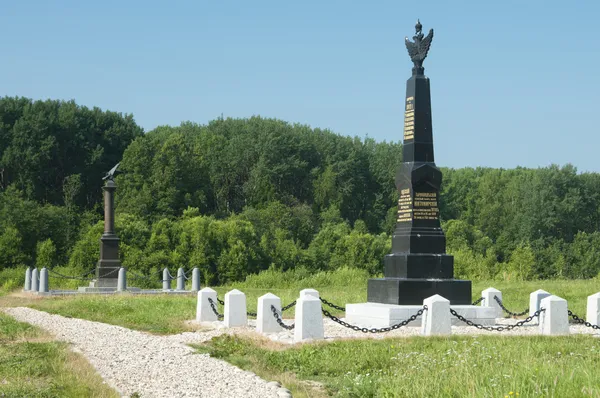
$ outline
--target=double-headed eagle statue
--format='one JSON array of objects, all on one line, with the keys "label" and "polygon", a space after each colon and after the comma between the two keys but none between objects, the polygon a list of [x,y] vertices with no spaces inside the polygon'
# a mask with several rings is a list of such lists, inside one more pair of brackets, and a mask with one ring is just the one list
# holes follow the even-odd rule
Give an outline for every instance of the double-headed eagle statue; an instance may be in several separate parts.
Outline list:
[{"label": "double-headed eagle statue", "polygon": [[414,42],[412,42],[405,36],[405,43],[410,57],[414,64],[413,70],[413,74],[423,74],[424,69],[422,66],[423,61],[426,57],[430,47],[433,37],[433,29],[431,29],[425,38],[422,32],[422,26],[419,19],[415,27],[417,33],[413,37]]}]

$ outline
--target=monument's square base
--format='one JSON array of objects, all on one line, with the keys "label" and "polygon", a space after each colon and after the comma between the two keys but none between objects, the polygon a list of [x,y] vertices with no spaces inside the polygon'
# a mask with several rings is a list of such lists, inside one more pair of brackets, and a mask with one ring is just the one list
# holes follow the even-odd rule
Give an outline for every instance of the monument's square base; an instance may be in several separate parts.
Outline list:
[{"label": "monument's square base", "polygon": [[[85,293],[107,293],[116,292],[118,288],[114,287],[78,287],[78,292]],[[125,291],[132,292],[137,292],[142,290],[139,288],[128,287]]]},{"label": "monument's square base", "polygon": [[448,279],[429,279],[407,278],[397,278],[385,277],[385,278],[368,279],[367,296],[368,303],[376,303],[402,305],[420,305],[427,298],[437,294],[449,300],[451,305],[466,305],[471,304],[472,300],[471,291],[471,281],[466,280]]},{"label": "monument's square base", "polygon": [[[407,319],[418,312],[422,307],[422,305],[398,305],[375,303],[359,303],[357,304],[346,304],[346,312],[345,321],[353,325],[370,328],[390,327]],[[487,325],[494,325],[496,322],[496,309],[493,307],[488,307],[469,305],[451,305],[451,308],[460,315],[478,324]],[[463,326],[466,324],[458,320],[455,316],[451,315],[452,325],[459,326]],[[407,326],[421,326],[421,316],[417,320],[410,322]]]}]

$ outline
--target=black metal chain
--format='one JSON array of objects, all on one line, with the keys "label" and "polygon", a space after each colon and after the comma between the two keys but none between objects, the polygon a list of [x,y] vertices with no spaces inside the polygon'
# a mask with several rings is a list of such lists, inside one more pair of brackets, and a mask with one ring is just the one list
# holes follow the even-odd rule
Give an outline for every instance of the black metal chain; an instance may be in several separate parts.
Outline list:
[{"label": "black metal chain", "polygon": [[222,300],[217,297],[217,300],[219,304],[224,305],[225,304],[223,300]]},{"label": "black metal chain", "polygon": [[484,297],[480,297],[480,298],[473,302],[472,305],[476,305],[483,301],[484,299]]},{"label": "black metal chain", "polygon": [[450,313],[461,321],[467,324],[467,325],[476,327],[477,329],[481,329],[489,331],[495,331],[500,332],[505,331],[509,331],[515,328],[520,327],[529,322],[539,315],[546,310],[543,308],[537,311],[532,315],[523,320],[516,323],[517,324],[496,327],[492,326],[488,326],[477,324],[472,321],[467,319],[461,315],[457,313],[454,309],[450,308]]},{"label": "black metal chain", "polygon": [[352,325],[332,315],[328,310],[322,309],[323,314],[335,322],[343,326],[351,329],[355,331],[359,331],[365,333],[383,333],[398,329],[407,325],[411,322],[416,320],[420,316],[428,309],[425,305],[413,315],[407,319],[399,323],[393,325],[389,327],[379,328],[369,328]]},{"label": "black metal chain", "polygon": [[287,305],[283,307],[282,307],[281,311],[284,312],[289,309],[295,306],[296,304],[296,300],[294,300],[294,301]]},{"label": "black metal chain", "polygon": [[509,310],[505,307],[500,299],[496,296],[494,296],[494,299],[505,312],[510,315],[516,317],[524,315],[528,313],[529,312],[529,308],[528,308],[523,311],[519,313],[516,313]]},{"label": "black metal chain", "polygon": [[86,281],[90,281],[94,279],[95,278],[84,278],[84,277],[93,273],[96,269],[96,267],[88,272],[83,274],[80,276],[70,276],[64,275],[52,270],[53,269],[47,269],[50,274],[58,275],[56,276],[63,279],[69,279]]},{"label": "black metal chain", "polygon": [[223,315],[218,313],[218,312],[215,305],[214,301],[210,298],[208,298],[209,303],[213,311],[218,318],[219,319],[223,319]]},{"label": "black metal chain", "polygon": [[291,330],[294,329],[295,325],[295,324],[290,325],[286,325],[282,320],[275,306],[273,305],[271,305],[271,310],[273,314],[274,317],[279,325],[283,328],[287,330]]},{"label": "black metal chain", "polygon": [[248,311],[247,314],[247,316],[250,316],[257,317],[257,313],[251,312]]},{"label": "black metal chain", "polygon": [[589,327],[596,330],[600,330],[600,326],[589,323],[591,322],[586,321],[573,313],[571,310],[568,310],[568,315],[573,318],[573,319],[575,323],[585,325],[583,326]]},{"label": "black metal chain", "polygon": [[321,301],[326,305],[330,307],[341,311],[345,311],[345,308],[340,306],[338,306],[334,304],[323,298],[320,298]]}]

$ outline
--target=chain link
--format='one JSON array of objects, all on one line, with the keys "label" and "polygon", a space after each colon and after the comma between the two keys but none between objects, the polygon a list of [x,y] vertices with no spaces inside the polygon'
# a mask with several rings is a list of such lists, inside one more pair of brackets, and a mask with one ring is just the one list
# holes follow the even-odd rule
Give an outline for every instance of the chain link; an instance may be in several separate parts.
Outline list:
[{"label": "chain link", "polygon": [[586,321],[573,313],[571,310],[568,310],[568,315],[573,318],[573,319],[575,323],[585,325],[583,326],[589,327],[596,330],[600,330],[600,326],[589,323],[591,322]]},{"label": "chain link", "polygon": [[328,310],[322,309],[323,314],[335,322],[343,326],[351,329],[355,331],[359,331],[365,333],[383,333],[398,329],[407,325],[411,322],[416,320],[420,316],[428,309],[425,305],[413,315],[407,319],[399,323],[393,325],[389,327],[379,328],[369,328],[352,325],[332,315]]},{"label": "chain link", "polygon": [[217,297],[217,300],[219,304],[224,305],[225,304],[223,300],[222,300]]},{"label": "chain link", "polygon": [[58,275],[56,276],[63,279],[69,279],[86,281],[90,281],[94,279],[95,278],[83,278],[86,276],[91,274],[96,271],[96,267],[88,272],[83,274],[79,276],[71,276],[63,275],[51,269],[47,269],[50,274]]},{"label": "chain link", "polygon": [[273,305],[271,305],[271,310],[273,314],[274,317],[279,325],[283,328],[287,330],[291,330],[294,329],[295,325],[295,324],[290,325],[286,325],[282,320],[275,306]]},{"label": "chain link", "polygon": [[483,301],[484,299],[484,297],[480,297],[480,298],[473,302],[472,305],[476,305]]},{"label": "chain link", "polygon": [[330,307],[341,311],[345,311],[345,308],[334,304],[323,298],[320,298],[321,301],[326,305]]},{"label": "chain link", "polygon": [[522,316],[528,313],[529,312],[529,308],[528,308],[523,311],[519,313],[515,313],[509,310],[505,307],[500,299],[496,296],[494,296],[494,299],[505,312],[510,315],[514,317]]},{"label": "chain link", "polygon": [[294,301],[287,305],[283,307],[281,311],[284,312],[293,307],[296,305],[296,300],[294,300]]},{"label": "chain link", "polygon": [[465,323],[470,326],[473,326],[479,329],[490,331],[495,331],[500,332],[505,331],[509,331],[515,328],[520,327],[529,322],[546,310],[543,308],[537,311],[532,315],[528,317],[524,320],[520,321],[515,324],[511,325],[501,326],[493,327],[495,326],[488,326],[477,324],[472,321],[467,319],[461,315],[457,313],[454,309],[450,308],[450,313],[461,321]]},{"label": "chain link", "polygon": [[217,309],[214,302],[211,298],[208,298],[209,303],[213,311],[218,318],[219,319],[223,319],[223,315],[218,313]]}]

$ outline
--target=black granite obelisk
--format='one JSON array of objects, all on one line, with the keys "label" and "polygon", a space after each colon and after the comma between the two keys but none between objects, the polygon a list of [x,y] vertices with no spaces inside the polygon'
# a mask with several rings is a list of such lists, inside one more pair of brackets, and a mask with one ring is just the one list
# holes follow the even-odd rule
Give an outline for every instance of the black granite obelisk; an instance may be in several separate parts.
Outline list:
[{"label": "black granite obelisk", "polygon": [[440,225],[439,212],[439,192],[443,174],[435,165],[434,158],[430,90],[430,80],[424,74],[423,61],[427,55],[433,36],[433,29],[425,38],[421,31],[422,25],[417,21],[414,43],[406,39],[406,45],[414,65],[411,78],[407,82],[404,125],[403,164],[396,177],[396,185],[400,195],[397,222],[392,238],[392,252],[384,258],[384,278],[368,280],[368,302],[405,305],[421,304],[425,298],[438,294],[450,300],[451,304],[471,304],[471,281],[453,280],[453,256],[445,254],[446,240]]}]

